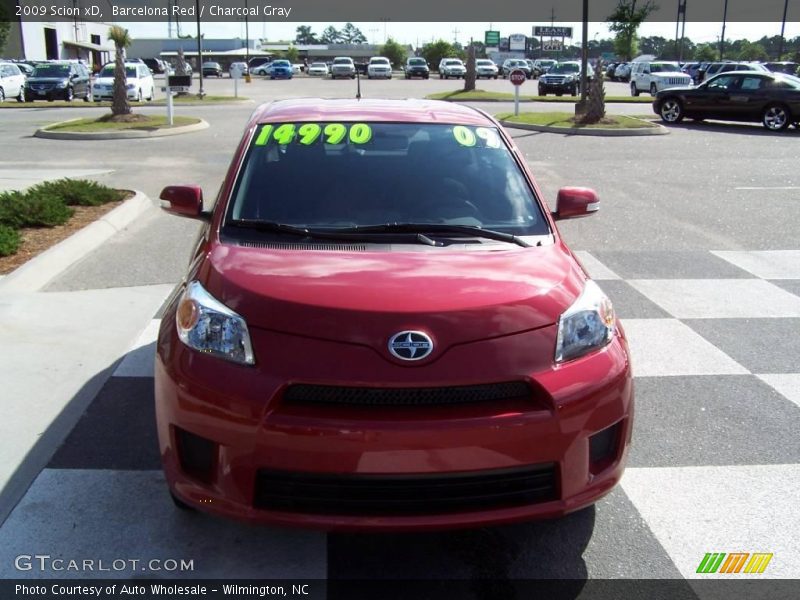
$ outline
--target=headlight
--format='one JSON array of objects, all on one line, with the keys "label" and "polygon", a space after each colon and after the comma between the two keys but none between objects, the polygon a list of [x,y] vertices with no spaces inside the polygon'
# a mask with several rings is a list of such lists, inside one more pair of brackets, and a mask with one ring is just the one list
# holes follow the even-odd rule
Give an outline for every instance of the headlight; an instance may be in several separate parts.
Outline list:
[{"label": "headlight", "polygon": [[125,89],[132,90],[136,87],[135,84],[127,84]]},{"label": "headlight", "polygon": [[255,361],[247,325],[243,318],[210,295],[199,282],[194,281],[188,284],[179,302],[176,314],[176,321],[179,338],[185,344],[192,349],[234,362],[242,364],[253,365]]},{"label": "headlight", "polygon": [[68,82],[66,81],[58,81],[56,85],[57,88],[66,88],[68,84]]},{"label": "headlight", "polygon": [[559,318],[555,357],[556,363],[566,362],[603,347],[611,340],[615,329],[615,315],[611,302],[593,280],[588,280],[585,285],[584,290],[576,300]]}]

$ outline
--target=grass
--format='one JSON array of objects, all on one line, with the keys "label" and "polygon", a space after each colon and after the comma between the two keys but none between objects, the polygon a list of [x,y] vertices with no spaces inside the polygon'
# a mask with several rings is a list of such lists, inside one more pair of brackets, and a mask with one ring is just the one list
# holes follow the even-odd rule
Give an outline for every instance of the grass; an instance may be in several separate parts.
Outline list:
[{"label": "grass", "polygon": [[[498,92],[493,92],[477,89],[470,92],[465,92],[462,90],[436,93],[426,96],[427,99],[455,101],[514,101],[514,93]],[[576,103],[580,98],[580,96],[535,96],[520,94],[520,100],[531,101],[561,103]],[[630,103],[635,104],[647,103],[648,104],[652,103],[652,98],[645,96],[636,97],[628,96],[606,96],[606,102]]]},{"label": "grass", "polygon": [[501,113],[494,116],[499,120],[516,123],[555,127],[572,128],[630,129],[658,127],[656,124],[632,117],[617,115],[607,115],[600,123],[589,125],[574,122],[575,114],[570,112],[525,112],[515,116],[511,113]]},{"label": "grass", "polygon": [[93,207],[122,200],[126,193],[102,185],[92,181],[63,179],[42,183],[31,187],[24,192],[14,191],[0,193],[0,257],[14,255],[17,251],[22,241],[19,231],[24,228],[52,228],[66,223],[74,215],[76,206]]},{"label": "grass", "polygon": [[[130,122],[112,122],[105,119],[108,117],[79,119],[59,123],[46,127],[47,131],[82,133],[128,130],[150,130],[170,128],[167,122],[167,117],[163,115],[147,115],[143,119]],[[173,127],[185,126],[200,122],[199,118],[180,116],[175,116]]]},{"label": "grass", "polygon": [[[111,108],[111,101],[93,102],[85,102],[82,100],[76,100],[72,102],[68,102],[61,100],[50,102],[43,101],[20,103],[13,101],[8,101],[0,103],[0,109],[45,108],[89,108],[96,107]],[[249,98],[243,97],[208,95],[201,99],[195,95],[191,94],[184,96],[177,96],[173,98],[174,104],[189,105],[194,105],[213,104],[233,102],[244,102],[249,100]],[[154,106],[166,106],[166,98],[160,98],[152,102],[145,102],[140,104],[136,102],[131,102],[131,106],[135,108],[139,107]]]}]

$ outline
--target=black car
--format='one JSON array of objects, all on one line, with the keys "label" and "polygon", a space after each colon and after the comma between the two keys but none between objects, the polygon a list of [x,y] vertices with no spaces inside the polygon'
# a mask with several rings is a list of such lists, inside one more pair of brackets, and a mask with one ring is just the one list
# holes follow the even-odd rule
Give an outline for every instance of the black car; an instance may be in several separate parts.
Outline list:
[{"label": "black car", "polygon": [[538,95],[545,96],[549,93],[554,93],[558,96],[568,93],[575,97],[580,91],[581,69],[581,63],[571,61],[560,63],[550,69],[547,74],[540,77],[538,85]]},{"label": "black car", "polygon": [[769,130],[780,131],[793,124],[797,127],[800,120],[800,78],[789,75],[755,71],[741,71],[719,74],[696,87],[672,88],[658,92],[653,103],[653,109],[665,123],[678,123],[686,117],[697,120],[714,119],[737,121],[760,122]]},{"label": "black car", "polygon": [[85,65],[75,62],[49,62],[37,64],[33,72],[27,79],[25,85],[25,95],[26,101],[41,99],[51,101],[59,99],[71,101],[75,98],[82,98],[87,102],[91,100],[90,75]]},{"label": "black car", "polygon": [[428,79],[430,75],[430,70],[427,62],[425,58],[417,57],[411,57],[407,59],[404,70],[406,79],[409,79],[413,77],[421,77],[425,79]]},{"label": "black car", "polygon": [[202,65],[202,74],[204,77],[208,77],[212,76],[217,77],[222,77],[224,72],[221,66],[218,62],[204,62]]}]

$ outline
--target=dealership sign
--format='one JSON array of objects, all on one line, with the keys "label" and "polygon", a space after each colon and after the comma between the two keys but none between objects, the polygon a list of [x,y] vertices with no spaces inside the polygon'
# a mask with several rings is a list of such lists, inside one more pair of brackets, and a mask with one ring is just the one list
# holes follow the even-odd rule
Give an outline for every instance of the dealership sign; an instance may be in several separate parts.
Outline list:
[{"label": "dealership sign", "polygon": [[533,35],[539,37],[550,37],[573,38],[573,27],[557,26],[534,26],[534,31]]},{"label": "dealership sign", "polygon": [[484,42],[486,46],[495,47],[499,46],[500,40],[500,31],[485,31],[485,42]]},{"label": "dealership sign", "polygon": [[509,37],[509,51],[515,51],[519,50],[523,51],[526,50],[526,46],[527,38],[524,34],[511,34]]}]

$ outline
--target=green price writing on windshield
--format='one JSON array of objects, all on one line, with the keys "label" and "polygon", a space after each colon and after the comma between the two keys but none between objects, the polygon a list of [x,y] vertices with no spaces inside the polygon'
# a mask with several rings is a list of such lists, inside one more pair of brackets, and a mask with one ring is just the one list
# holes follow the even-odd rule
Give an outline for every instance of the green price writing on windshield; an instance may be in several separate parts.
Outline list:
[{"label": "green price writing on windshield", "polygon": [[272,142],[282,145],[287,145],[294,142],[304,145],[311,145],[321,140],[327,144],[340,144],[346,141],[358,145],[368,143],[372,138],[372,129],[367,123],[355,123],[349,126],[342,123],[330,123],[326,124],[312,123],[295,124],[291,123],[286,123],[275,126],[271,124],[263,125],[254,141],[255,146],[264,146]]},{"label": "green price writing on windshield", "polygon": [[453,127],[453,135],[456,141],[461,145],[467,147],[473,147],[477,145],[479,140],[482,142],[481,146],[489,148],[501,148],[501,142],[498,134],[494,129],[483,127],[479,127],[474,129],[461,125]]}]

